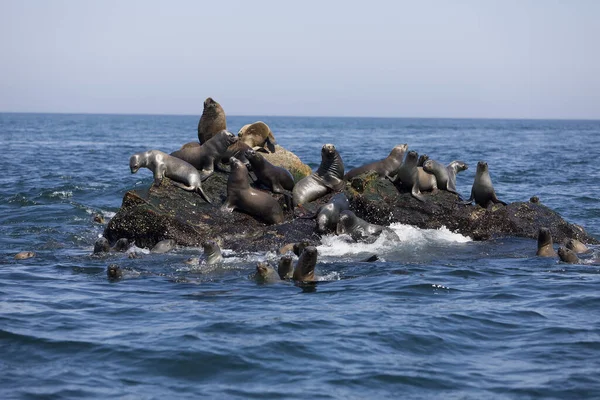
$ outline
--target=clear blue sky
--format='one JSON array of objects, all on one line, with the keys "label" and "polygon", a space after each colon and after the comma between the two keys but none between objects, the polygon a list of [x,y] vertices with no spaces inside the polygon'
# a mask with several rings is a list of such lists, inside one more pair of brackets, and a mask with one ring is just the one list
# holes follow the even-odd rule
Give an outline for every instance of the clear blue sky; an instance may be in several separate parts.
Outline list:
[{"label": "clear blue sky", "polygon": [[210,96],[221,103],[229,115],[295,115],[510,118],[600,118],[600,1],[508,1],[350,1],[235,1],[223,0],[201,1],[56,1],[0,0],[0,111],[178,114],[200,115],[204,99]]}]

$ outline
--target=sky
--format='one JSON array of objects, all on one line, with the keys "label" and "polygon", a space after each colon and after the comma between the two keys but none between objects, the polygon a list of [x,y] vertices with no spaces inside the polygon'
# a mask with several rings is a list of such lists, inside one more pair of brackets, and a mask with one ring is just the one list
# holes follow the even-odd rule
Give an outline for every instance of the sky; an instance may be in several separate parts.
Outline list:
[{"label": "sky", "polygon": [[227,115],[267,115],[391,117],[600,119],[600,0],[438,1],[369,0],[237,1],[74,0],[70,1],[0,0],[0,112],[37,112],[201,115],[204,98],[212,97],[222,105]]}]

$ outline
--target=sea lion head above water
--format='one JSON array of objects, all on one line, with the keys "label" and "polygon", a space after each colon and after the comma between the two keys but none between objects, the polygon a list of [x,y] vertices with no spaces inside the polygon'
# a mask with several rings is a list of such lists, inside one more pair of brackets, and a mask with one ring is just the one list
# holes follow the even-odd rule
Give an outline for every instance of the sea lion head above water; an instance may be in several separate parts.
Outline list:
[{"label": "sea lion head above water", "polygon": [[557,255],[553,248],[553,242],[550,230],[544,227],[541,227],[538,232],[537,246],[537,250],[536,255],[542,257],[554,257]]},{"label": "sea lion head above water", "polygon": [[294,269],[293,275],[293,279],[297,281],[307,282],[316,281],[314,272],[317,260],[317,250],[315,246],[307,246],[303,251],[298,260]]}]

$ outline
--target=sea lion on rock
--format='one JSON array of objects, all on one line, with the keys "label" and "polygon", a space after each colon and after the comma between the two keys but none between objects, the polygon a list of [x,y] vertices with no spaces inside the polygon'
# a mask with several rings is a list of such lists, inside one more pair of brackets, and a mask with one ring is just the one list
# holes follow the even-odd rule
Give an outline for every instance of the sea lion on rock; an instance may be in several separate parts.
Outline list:
[{"label": "sea lion on rock", "polygon": [[339,218],[341,212],[349,209],[349,202],[344,192],[333,195],[329,202],[321,206],[318,211],[316,217],[316,233],[323,234],[331,232],[335,232]]},{"label": "sea lion on rock", "polygon": [[292,257],[289,255],[285,255],[280,258],[278,265],[278,269],[277,271],[281,280],[292,279],[293,275],[294,267]]},{"label": "sea lion on rock", "polygon": [[209,240],[202,243],[204,253],[206,260],[206,264],[210,265],[222,262],[223,258],[220,247],[216,241],[212,240]]},{"label": "sea lion on rock", "polygon": [[329,192],[341,190],[344,186],[343,175],[344,177],[344,165],[340,155],[333,144],[325,144],[322,148],[321,154],[322,160],[320,165],[317,171],[297,182],[293,190],[293,204],[295,206],[313,201],[323,196]]},{"label": "sea lion on rock", "polygon": [[553,247],[553,242],[550,230],[544,227],[541,227],[538,232],[537,247],[537,251],[535,255],[543,257],[554,257],[557,255]]},{"label": "sea lion on rock", "polygon": [[427,154],[423,154],[418,158],[417,165],[419,167],[423,167],[424,163],[428,160],[429,160],[429,156]]},{"label": "sea lion on rock", "polygon": [[164,239],[155,244],[155,246],[149,251],[152,253],[166,253],[172,250],[176,245],[176,241],[172,239]]},{"label": "sea lion on rock", "polygon": [[[446,166],[446,168],[448,175],[447,190],[452,192],[458,194],[456,187],[456,176],[458,173],[468,169],[468,165],[460,160],[454,160]],[[439,181],[438,186],[439,188]]]},{"label": "sea lion on rock", "polygon": [[394,147],[390,153],[385,159],[374,162],[352,169],[345,174],[344,179],[347,181],[364,173],[373,171],[377,173],[379,177],[385,178],[393,176],[394,174],[403,162],[405,153],[408,148],[408,144],[402,144]]},{"label": "sea lion on rock", "polygon": [[28,259],[34,257],[35,257],[36,253],[32,251],[22,251],[18,253],[14,256],[15,261],[16,260],[21,260]]},{"label": "sea lion on rock", "polygon": [[355,215],[351,210],[345,210],[340,214],[338,223],[336,228],[336,232],[338,235],[347,234],[352,237],[353,240],[358,241],[374,241],[384,232],[388,233],[390,236],[399,241],[399,238],[393,230],[387,227],[375,224],[371,224]]},{"label": "sea lion on rock", "polygon": [[417,164],[418,158],[418,153],[414,151],[409,151],[406,155],[404,162],[398,170],[396,178],[394,182],[401,181],[402,185],[411,189],[411,195],[419,201],[424,202],[425,200],[419,189],[419,172]]},{"label": "sea lion on rock", "polygon": [[159,186],[165,176],[171,179],[174,185],[188,191],[194,191],[200,194],[207,203],[212,203],[204,192],[201,185],[201,177],[198,171],[190,164],[178,158],[169,155],[159,150],[151,150],[149,151],[135,154],[130,157],[130,167],[131,173],[137,173],[138,170],[143,167],[150,169],[153,173],[154,177],[154,185]]},{"label": "sea lion on rock", "polygon": [[221,105],[210,97],[208,97],[204,102],[203,112],[198,124],[198,137],[200,144],[204,144],[211,138],[219,132],[227,129],[225,113]]},{"label": "sea lion on rock", "polygon": [[[427,159],[423,165],[423,171],[434,175],[436,179],[437,189],[444,190],[454,193],[458,195],[455,185],[457,171],[462,171],[465,165],[463,162],[461,167],[460,161],[454,161],[447,166],[444,165],[432,159]],[[451,174],[453,178],[451,182]]]},{"label": "sea lion on rock", "polygon": [[244,164],[238,159],[230,157],[231,171],[227,184],[227,197],[223,209],[230,211],[237,209],[263,221],[268,224],[278,224],[284,222],[283,212],[277,200],[267,193],[261,191],[250,187],[248,179],[248,171]]},{"label": "sea lion on rock", "polygon": [[483,161],[479,161],[477,165],[477,169],[470,197],[467,201],[462,202],[462,204],[471,204],[473,201],[477,204],[484,208],[488,207],[490,203],[499,203],[506,206],[506,203],[498,199],[494,190],[488,168],[488,164]]},{"label": "sea lion on rock", "polygon": [[424,171],[423,167],[417,167],[417,173],[419,189],[420,192],[426,191],[437,192],[438,190],[437,180],[435,176],[431,173]]},{"label": "sea lion on rock", "polygon": [[580,263],[580,260],[574,251],[565,247],[561,246],[558,250],[558,255],[561,261],[566,263],[575,264]]},{"label": "sea lion on rock", "polygon": [[268,125],[262,121],[258,121],[244,126],[239,130],[238,135],[239,139],[250,147],[255,150],[263,150],[267,148],[269,152],[275,152],[275,147],[276,141],[272,132]]},{"label": "sea lion on rock", "polygon": [[294,269],[293,276],[293,280],[297,281],[306,282],[311,282],[316,280],[314,270],[316,265],[317,259],[317,250],[315,246],[307,246],[303,251],[299,257]]},{"label": "sea lion on rock", "polygon": [[224,164],[228,164],[231,157],[239,159],[242,163],[248,167],[250,166],[249,160],[246,158],[245,153],[248,150],[252,150],[252,148],[243,142],[238,139],[235,143],[231,144],[223,154],[220,161]]},{"label": "sea lion on rock", "polygon": [[573,239],[569,239],[566,243],[566,248],[578,254],[589,252],[590,250],[585,244],[576,239],[572,238]]},{"label": "sea lion on rock", "polygon": [[170,155],[187,162],[200,171],[201,181],[204,181],[213,174],[216,163],[220,161],[223,154],[225,154],[229,146],[235,143],[238,139],[231,133],[224,130],[219,132],[207,141],[201,146],[188,147],[172,152]]},{"label": "sea lion on rock", "polygon": [[267,161],[262,155],[258,154],[255,150],[250,149],[245,151],[245,155],[248,160],[257,179],[257,183],[262,184],[274,193],[284,194],[290,197],[294,186],[294,181],[293,177],[289,171],[283,168],[274,165]]},{"label": "sea lion on rock", "polygon": [[261,283],[273,283],[280,282],[281,278],[276,270],[266,262],[258,262],[256,268],[255,280]]}]

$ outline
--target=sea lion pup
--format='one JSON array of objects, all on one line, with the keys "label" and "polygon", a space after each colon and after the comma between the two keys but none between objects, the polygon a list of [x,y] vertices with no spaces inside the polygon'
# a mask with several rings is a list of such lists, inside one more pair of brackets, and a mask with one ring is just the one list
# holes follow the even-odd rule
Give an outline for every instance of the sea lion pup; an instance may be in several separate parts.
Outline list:
[{"label": "sea lion pup", "polygon": [[379,177],[383,178],[392,176],[402,164],[404,159],[404,156],[408,148],[408,144],[401,144],[394,147],[390,153],[385,159],[374,162],[352,169],[345,174],[344,179],[347,181],[355,177],[364,173],[373,171],[377,173]]},{"label": "sea lion pup", "polygon": [[200,144],[204,144],[211,138],[219,132],[227,129],[226,124],[226,118],[225,113],[221,105],[210,97],[208,97],[204,102],[204,108],[198,124],[198,137]]},{"label": "sea lion pup", "polygon": [[498,199],[494,190],[488,168],[488,164],[483,161],[479,161],[477,165],[477,170],[471,192],[470,198],[461,204],[470,204],[474,201],[477,204],[484,208],[488,207],[490,203],[499,203],[506,206],[506,203]]},{"label": "sea lion pup", "polygon": [[317,250],[315,246],[307,246],[303,251],[299,257],[294,269],[293,275],[292,279],[296,281],[307,282],[311,282],[316,280],[314,270],[316,265],[317,259]]},{"label": "sea lion pup", "polygon": [[292,257],[289,255],[285,255],[280,258],[278,265],[278,270],[277,270],[279,277],[283,280],[292,279],[294,270],[294,266],[292,261]]},{"label": "sea lion pup", "polygon": [[123,271],[121,267],[116,264],[110,264],[107,268],[107,278],[110,280],[116,280],[121,279],[123,275]]},{"label": "sea lion pup", "polygon": [[14,256],[15,261],[16,260],[21,260],[28,259],[34,257],[35,257],[36,253],[32,251],[22,251],[18,253]]},{"label": "sea lion pup", "polygon": [[574,251],[565,247],[561,246],[560,246],[558,250],[558,255],[561,261],[567,263],[575,264],[580,263],[580,260]]},{"label": "sea lion pup", "polygon": [[398,170],[396,178],[394,182],[401,181],[403,186],[411,188],[411,195],[418,200],[424,202],[425,200],[423,195],[421,194],[419,186],[419,172],[417,164],[418,160],[418,153],[414,151],[409,151],[406,155],[404,162]]},{"label": "sea lion pup", "polygon": [[171,179],[174,185],[188,191],[194,191],[200,194],[207,203],[212,203],[204,192],[201,185],[201,177],[198,171],[190,164],[178,158],[169,155],[159,150],[151,150],[149,151],[135,154],[130,157],[130,167],[131,173],[137,173],[138,170],[143,167],[150,169],[153,173],[154,177],[154,185],[158,187],[165,176]]},{"label": "sea lion pup", "polygon": [[294,179],[291,173],[286,169],[274,165],[268,161],[254,150],[250,149],[245,151],[245,156],[249,162],[257,179],[257,183],[262,184],[270,190],[275,193],[285,194],[291,197],[291,192],[294,186]]},{"label": "sea lion pup", "polygon": [[176,245],[176,241],[172,239],[164,239],[155,244],[155,246],[149,251],[152,253],[166,253],[172,250]]},{"label": "sea lion pup", "polygon": [[576,239],[573,238],[566,241],[566,248],[572,251],[577,254],[585,253],[590,251],[590,249],[583,243]]},{"label": "sea lion pup", "polygon": [[553,247],[553,242],[550,230],[544,227],[541,227],[538,232],[537,247],[537,251],[535,255],[543,257],[554,257],[557,255]]},{"label": "sea lion pup", "polygon": [[343,175],[344,177],[344,165],[340,155],[333,144],[325,144],[322,148],[321,153],[322,161],[317,171],[297,182],[293,190],[293,204],[295,206],[313,201],[323,196],[329,192],[341,190],[344,186]]},{"label": "sea lion pup", "polygon": [[423,154],[418,158],[417,165],[419,167],[423,167],[424,163],[428,160],[429,160],[429,156],[427,154]]},{"label": "sea lion pup", "polygon": [[250,187],[248,177],[248,171],[245,165],[238,159],[230,157],[231,171],[227,184],[227,198],[222,209],[229,211],[236,209],[251,215],[256,218],[268,224],[278,224],[284,221],[283,213],[282,209],[277,200],[267,193],[261,191]]},{"label": "sea lion pup", "polygon": [[275,152],[275,147],[276,141],[272,132],[268,125],[261,121],[257,121],[257,122],[243,126],[238,133],[238,138],[254,150],[260,150],[271,153]]},{"label": "sea lion pup", "polygon": [[340,214],[338,223],[336,228],[336,232],[338,235],[347,234],[351,236],[353,240],[357,241],[362,240],[374,241],[378,236],[384,232],[386,232],[399,241],[397,234],[389,228],[381,225],[371,224],[355,215],[351,210],[345,210]]},{"label": "sea lion pup", "polygon": [[316,233],[323,234],[331,232],[335,232],[339,218],[341,212],[349,209],[349,202],[345,194],[343,192],[334,195],[329,201],[329,202],[321,206],[318,211],[316,217]]},{"label": "sea lion pup", "polygon": [[200,171],[201,181],[204,181],[213,174],[215,166],[220,161],[222,156],[227,151],[227,147],[239,140],[231,133],[224,130],[219,132],[208,140],[201,146],[193,146],[174,151],[170,155],[187,162]]},{"label": "sea lion pup", "polygon": [[222,262],[223,258],[220,247],[216,241],[212,240],[209,240],[202,243],[204,253],[206,260],[206,264],[210,265]]},{"label": "sea lion pup", "polygon": [[[454,193],[458,195],[455,187],[456,171],[460,169],[462,171],[460,164],[460,162],[454,161],[447,166],[444,165],[432,159],[427,159],[423,165],[423,171],[434,175],[436,179],[437,188],[441,190],[445,190]],[[453,182],[451,184],[451,180],[450,175],[452,174],[453,178]]]}]

